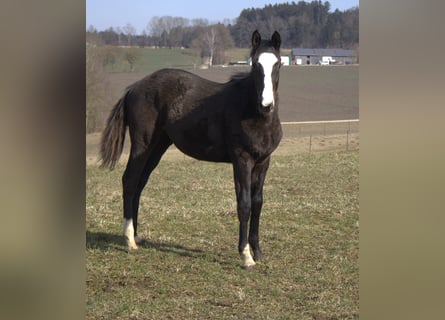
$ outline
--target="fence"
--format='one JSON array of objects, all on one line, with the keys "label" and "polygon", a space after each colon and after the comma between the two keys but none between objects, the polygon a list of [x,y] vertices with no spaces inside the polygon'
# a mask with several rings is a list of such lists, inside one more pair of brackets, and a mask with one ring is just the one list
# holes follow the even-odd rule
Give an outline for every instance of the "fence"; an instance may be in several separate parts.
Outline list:
[{"label": "fence", "polygon": [[316,121],[296,122],[282,122],[283,133],[283,137],[285,141],[288,139],[294,141],[295,151],[298,152],[306,151],[308,152],[339,149],[350,150],[357,149],[359,144],[359,119],[355,119],[351,120]]},{"label": "fence", "polygon": [[[283,154],[291,154],[322,151],[339,150],[354,150],[358,149],[359,143],[359,119],[354,120],[320,121],[294,122],[282,122],[283,138],[276,152]],[[100,133],[88,134],[86,138],[86,153],[88,163],[96,163],[99,150],[100,137]],[[173,146],[172,146],[169,153],[163,157],[168,157],[176,159],[184,159],[187,157]],[[124,154],[121,158],[121,162],[125,163],[128,157],[129,152],[130,140],[127,135],[125,142],[124,149]]]}]

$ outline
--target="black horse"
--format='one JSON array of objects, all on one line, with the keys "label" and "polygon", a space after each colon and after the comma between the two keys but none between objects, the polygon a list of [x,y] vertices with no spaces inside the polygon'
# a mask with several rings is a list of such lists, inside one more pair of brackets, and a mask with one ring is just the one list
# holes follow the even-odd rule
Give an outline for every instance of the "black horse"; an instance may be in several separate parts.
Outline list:
[{"label": "black horse", "polygon": [[[160,70],[129,86],[110,114],[102,136],[100,153],[103,167],[113,168],[121,155],[127,126],[128,125],[131,142],[130,156],[123,177],[124,234],[129,249],[137,249],[137,223],[140,195],[152,172],[169,146],[174,143],[176,147],[186,154],[200,160],[232,163],[234,175],[239,223],[239,250],[245,267],[253,266],[263,255],[259,245],[259,223],[263,200],[263,186],[270,159],[271,153],[277,148],[282,136],[281,124],[278,116],[278,96],[279,72],[281,65],[280,54],[281,36],[275,31],[270,40],[262,40],[259,32],[255,31],[252,36],[252,47],[251,51],[252,67],[250,73],[235,77],[225,84],[216,83],[199,77],[186,71],[171,69]],[[249,243],[254,253],[253,260],[249,248]]]}]

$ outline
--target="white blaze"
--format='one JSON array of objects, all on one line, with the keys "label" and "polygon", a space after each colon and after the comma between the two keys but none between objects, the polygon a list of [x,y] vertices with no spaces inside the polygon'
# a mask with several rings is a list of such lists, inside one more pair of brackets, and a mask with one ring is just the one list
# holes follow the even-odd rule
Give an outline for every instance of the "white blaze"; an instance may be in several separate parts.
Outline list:
[{"label": "white blaze", "polygon": [[123,229],[124,235],[127,245],[130,250],[137,250],[138,248],[135,241],[134,236],[134,232],[133,221],[132,219],[128,219],[128,220],[124,218],[123,225]]},{"label": "white blaze", "polygon": [[248,243],[243,250],[242,255],[243,262],[243,266],[247,268],[248,267],[254,266],[256,264],[252,257],[250,251],[250,247]]},{"label": "white blaze", "polygon": [[274,104],[274,100],[272,80],[272,73],[273,67],[278,61],[277,57],[272,53],[262,53],[259,57],[258,61],[262,66],[264,73],[264,87],[262,95],[262,106],[267,107]]}]

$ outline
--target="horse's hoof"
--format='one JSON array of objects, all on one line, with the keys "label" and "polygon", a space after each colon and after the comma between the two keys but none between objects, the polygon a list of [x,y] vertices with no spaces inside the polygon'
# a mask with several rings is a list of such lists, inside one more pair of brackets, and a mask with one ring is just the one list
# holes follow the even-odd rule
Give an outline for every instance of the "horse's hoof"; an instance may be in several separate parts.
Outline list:
[{"label": "horse's hoof", "polygon": [[127,238],[126,240],[128,251],[134,251],[138,250],[138,247],[135,241],[134,240],[130,241]]},{"label": "horse's hoof", "polygon": [[250,250],[249,244],[247,244],[242,251],[240,250],[241,259],[243,260],[243,267],[247,269],[255,265],[256,264],[254,260],[251,255]]},{"label": "horse's hoof", "polygon": [[243,265],[242,267],[243,269],[248,271],[256,269],[257,264],[251,264],[249,265]]},{"label": "horse's hoof", "polygon": [[134,238],[135,242],[137,245],[141,245],[144,241],[145,240],[139,237],[140,236],[135,236]]},{"label": "horse's hoof", "polygon": [[257,261],[263,260],[264,256],[262,252],[261,251],[258,251],[254,252],[254,254],[253,258],[256,262]]},{"label": "horse's hoof", "polygon": [[129,252],[133,251],[137,251],[139,249],[138,246],[134,245],[136,246],[127,246],[127,248]]}]

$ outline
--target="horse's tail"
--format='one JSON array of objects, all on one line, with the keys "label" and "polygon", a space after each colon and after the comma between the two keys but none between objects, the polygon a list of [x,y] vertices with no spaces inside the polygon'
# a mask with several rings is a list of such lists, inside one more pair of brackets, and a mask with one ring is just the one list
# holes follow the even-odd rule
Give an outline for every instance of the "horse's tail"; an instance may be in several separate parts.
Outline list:
[{"label": "horse's tail", "polygon": [[122,154],[126,131],[126,119],[125,115],[127,91],[114,107],[108,118],[106,126],[102,134],[100,149],[100,156],[102,163],[99,167],[103,168],[107,167],[112,170]]}]

